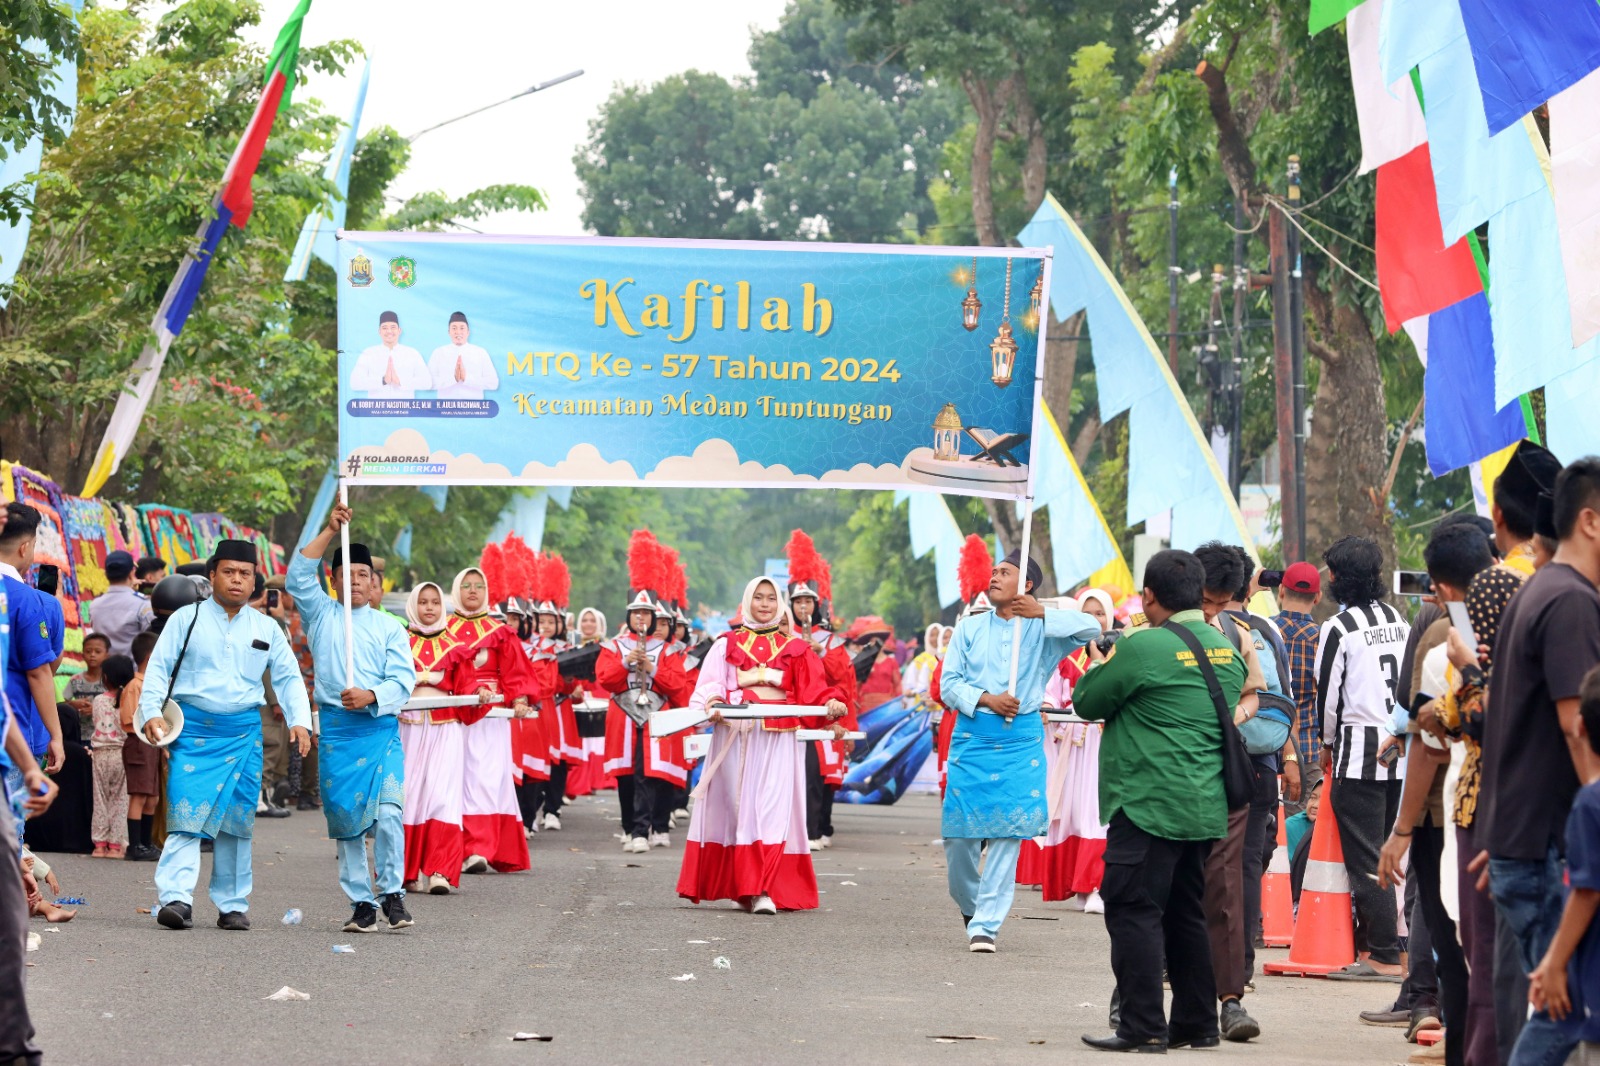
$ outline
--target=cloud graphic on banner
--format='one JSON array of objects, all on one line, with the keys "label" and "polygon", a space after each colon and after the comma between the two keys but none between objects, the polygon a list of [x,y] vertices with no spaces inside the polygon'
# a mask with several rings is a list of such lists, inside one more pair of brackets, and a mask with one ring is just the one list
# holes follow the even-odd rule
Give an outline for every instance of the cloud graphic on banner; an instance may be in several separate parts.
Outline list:
[{"label": "cloud graphic on banner", "polygon": [[644,476],[644,481],[670,481],[685,482],[771,480],[776,482],[865,483],[901,484],[904,480],[899,466],[858,464],[847,470],[830,471],[819,478],[796,474],[782,464],[767,466],[753,460],[740,460],[737,451],[728,440],[713,438],[701,442],[690,456],[673,456],[662,459],[653,470]]},{"label": "cloud graphic on banner", "polygon": [[607,461],[594,444],[580,443],[572,447],[565,458],[552,465],[532,462],[525,465],[520,475],[521,480],[576,480],[614,482],[631,482],[640,480],[633,466],[625,461]]}]

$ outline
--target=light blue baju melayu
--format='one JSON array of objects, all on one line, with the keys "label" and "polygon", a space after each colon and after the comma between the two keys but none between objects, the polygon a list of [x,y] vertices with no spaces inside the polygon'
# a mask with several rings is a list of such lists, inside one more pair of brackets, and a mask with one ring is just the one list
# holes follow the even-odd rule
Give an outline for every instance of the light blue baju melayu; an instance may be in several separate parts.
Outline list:
[{"label": "light blue baju melayu", "polygon": [[231,618],[213,598],[180,609],[169,617],[150,658],[135,722],[137,731],[160,714],[186,636],[189,642],[170,697],[184,710],[184,731],[171,743],[167,791],[167,838],[154,877],[161,904],[177,901],[192,905],[202,838],[216,841],[209,896],[222,913],[246,911],[252,886],[251,842],[262,769],[261,707],[267,702],[263,677],[269,673],[288,726],[310,728],[309,703],[299,666],[280,627],[271,618],[245,605]]},{"label": "light blue baju melayu", "polygon": [[1044,619],[1022,619],[1016,693],[1021,709],[1012,722],[978,705],[981,695],[1008,691],[1015,623],[994,613],[975,614],[959,621],[945,658],[941,682],[941,702],[961,713],[952,735],[942,813],[942,827],[950,892],[964,915],[970,915],[968,934],[994,937],[1008,912],[1014,893],[1016,863],[1021,841],[1044,833],[1048,823],[1042,721],[1039,712],[1046,684],[1062,659],[1101,633],[1099,623],[1077,611],[1046,610]]},{"label": "light blue baju melayu", "polygon": [[[403,893],[404,847],[402,808],[404,797],[404,760],[397,715],[415,687],[416,678],[406,630],[394,616],[366,605],[352,610],[355,678],[346,682],[345,609],[317,583],[318,561],[297,553],[291,558],[285,587],[295,601],[305,627],[315,666],[315,694],[320,720],[319,761],[323,804],[330,836],[337,841],[341,885],[352,903],[375,902],[363,839],[372,833],[379,895]],[[373,691],[377,702],[357,710],[344,710],[340,694],[349,687]]]}]

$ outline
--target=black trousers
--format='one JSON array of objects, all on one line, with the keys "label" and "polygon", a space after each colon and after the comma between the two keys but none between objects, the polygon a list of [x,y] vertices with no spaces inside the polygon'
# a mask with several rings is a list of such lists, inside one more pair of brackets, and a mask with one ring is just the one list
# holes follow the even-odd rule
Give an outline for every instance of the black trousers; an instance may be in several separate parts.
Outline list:
[{"label": "black trousers", "polygon": [[17,858],[17,829],[4,786],[0,786],[0,852],[4,853],[0,867],[0,1061],[38,1066],[43,1054],[34,1042],[35,1031],[29,1014],[25,996],[26,966],[25,958],[29,916],[26,892]]},{"label": "black trousers", "polygon": [[552,765],[550,780],[538,780],[526,776],[516,787],[520,816],[525,826],[531,828],[542,809],[545,814],[558,814],[563,804],[568,765],[564,761]]},{"label": "black trousers", "polygon": [[1437,974],[1440,1004],[1446,1025],[1445,1054],[1447,1066],[1463,1066],[1466,1041],[1466,1021],[1468,1010],[1468,968],[1455,925],[1444,906],[1441,891],[1441,865],[1444,835],[1449,829],[1423,824],[1414,830],[1410,850],[1412,875],[1417,884],[1420,908],[1430,936]]},{"label": "black trousers", "polygon": [[807,813],[807,835],[810,840],[817,840],[824,836],[833,836],[834,830],[831,819],[834,801],[834,790],[827,782],[821,770],[816,741],[805,741]]},{"label": "black trousers", "polygon": [[[1106,909],[1105,920],[1111,943],[1111,961],[1120,997],[1119,1037],[1140,1042],[1218,1035],[1215,987],[1204,906],[1205,864],[1212,842],[1167,840],[1144,832],[1119,811],[1108,826],[1102,894]],[[1163,1014],[1163,958],[1172,984],[1170,1024]]]},{"label": "black trousers", "polygon": [[1259,760],[1251,760],[1255,775],[1253,796],[1249,805],[1241,860],[1243,864],[1243,892],[1244,984],[1252,980],[1255,973],[1255,940],[1262,927],[1261,898],[1264,872],[1263,854],[1270,855],[1267,843],[1279,799],[1278,775],[1275,767]]},{"label": "black trousers", "polygon": [[1379,888],[1375,877],[1379,852],[1396,820],[1402,782],[1339,778],[1333,784],[1331,803],[1339,831],[1358,924],[1358,942],[1363,935],[1374,962],[1393,965],[1400,962],[1397,928],[1397,907],[1393,891]]},{"label": "black trousers", "polygon": [[624,830],[632,837],[648,838],[651,833],[664,833],[668,831],[676,790],[675,786],[670,782],[645,775],[645,757],[648,740],[643,727],[635,726],[633,770],[630,776],[617,778],[618,793]]}]

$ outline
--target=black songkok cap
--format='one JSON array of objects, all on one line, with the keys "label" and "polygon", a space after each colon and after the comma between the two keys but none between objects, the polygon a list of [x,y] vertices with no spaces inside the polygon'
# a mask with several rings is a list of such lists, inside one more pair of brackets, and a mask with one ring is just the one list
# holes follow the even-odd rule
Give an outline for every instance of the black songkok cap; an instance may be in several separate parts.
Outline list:
[{"label": "black songkok cap", "polygon": [[[358,543],[350,543],[350,562],[354,565],[366,565],[370,570],[372,567],[372,554],[366,545]],[[335,570],[340,569],[343,564],[343,546],[335,549],[330,569]]]},{"label": "black songkok cap", "polygon": [[457,323],[468,324],[467,318],[463,312],[455,311],[449,316],[449,324],[453,324]]},{"label": "black songkok cap", "polygon": [[1554,501],[1553,494],[1546,492],[1539,495],[1536,507],[1535,526],[1535,533],[1539,536],[1555,541],[1560,539],[1557,530],[1554,515]]},{"label": "black songkok cap", "polygon": [[214,569],[220,562],[227,561],[243,562],[259,566],[259,558],[257,546],[251,541],[232,539],[220,540],[215,548],[208,566],[208,570]]},{"label": "black songkok cap", "polygon": [[392,323],[399,325],[398,315],[392,311],[387,310],[380,313],[379,322],[380,326],[386,323]]},{"label": "black songkok cap", "polygon": [[[1038,563],[1030,558],[1027,563],[1026,574],[1026,581],[1033,585],[1033,591],[1037,592],[1042,582],[1042,570]],[[1022,569],[1020,548],[1014,550],[1006,556],[1003,562]],[[1019,593],[1028,591],[1024,588],[1019,588]]]},{"label": "black songkok cap", "polygon": [[1521,505],[1522,513],[1531,513],[1536,510],[1540,495],[1553,493],[1557,475],[1562,471],[1562,464],[1549,450],[1528,440],[1523,440],[1518,445],[1503,472],[1492,487],[1496,501],[1512,500]]}]

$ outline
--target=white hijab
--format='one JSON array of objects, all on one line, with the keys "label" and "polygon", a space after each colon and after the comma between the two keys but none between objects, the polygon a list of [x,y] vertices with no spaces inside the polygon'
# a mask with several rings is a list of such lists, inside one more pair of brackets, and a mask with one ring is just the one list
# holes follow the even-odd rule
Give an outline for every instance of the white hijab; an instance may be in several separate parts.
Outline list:
[{"label": "white hijab", "polygon": [[1088,588],[1079,596],[1077,601],[1081,608],[1090,599],[1096,600],[1104,610],[1106,620],[1105,625],[1106,630],[1113,628],[1115,620],[1115,611],[1112,599],[1108,593],[1097,588]]},{"label": "white hijab", "polygon": [[[449,618],[449,613],[443,609],[443,601],[444,593],[442,587],[432,581],[425,581],[413,588],[407,596],[405,612],[412,631],[424,636],[434,636],[445,629]],[[441,610],[439,618],[435,623],[428,625],[421,622],[419,611],[420,593],[427,588],[432,588],[438,592],[441,598]]]},{"label": "white hijab", "polygon": [[594,640],[603,641],[608,639],[606,615],[595,607],[584,607],[577,616],[577,625],[572,628],[569,639],[579,641],[584,639],[581,635],[581,627],[583,619],[587,616],[593,616],[598,622],[597,634]]},{"label": "white hijab", "polygon": [[[795,630],[795,622],[776,582],[768,576],[763,575],[752,579],[747,583],[741,599],[741,615],[745,629],[753,632],[762,633],[769,632],[781,622],[786,621],[791,632]],[[779,612],[768,626],[758,626],[753,619],[752,600],[754,592],[763,583],[769,584],[778,596]]]},{"label": "white hijab", "polygon": [[487,577],[480,568],[474,566],[463,569],[454,578],[451,590],[451,601],[454,613],[465,618],[473,618],[483,616],[489,613],[489,604],[486,592],[483,609],[473,614],[467,614],[461,608],[462,601],[461,590],[461,585],[468,574],[476,573],[487,583]]}]

